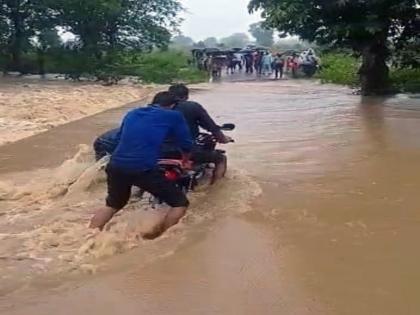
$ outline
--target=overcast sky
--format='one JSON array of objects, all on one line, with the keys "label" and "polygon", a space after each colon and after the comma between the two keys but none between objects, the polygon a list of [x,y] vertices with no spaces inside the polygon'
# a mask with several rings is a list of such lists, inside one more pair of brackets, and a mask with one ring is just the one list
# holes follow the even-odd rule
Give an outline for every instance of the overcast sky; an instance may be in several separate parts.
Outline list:
[{"label": "overcast sky", "polygon": [[181,2],[188,11],[183,15],[185,20],[181,28],[183,35],[189,36],[196,40],[200,40],[213,36],[218,38],[225,37],[237,32],[247,32],[250,24],[260,20],[259,14],[251,15],[248,13],[247,6],[250,0],[181,0]]}]

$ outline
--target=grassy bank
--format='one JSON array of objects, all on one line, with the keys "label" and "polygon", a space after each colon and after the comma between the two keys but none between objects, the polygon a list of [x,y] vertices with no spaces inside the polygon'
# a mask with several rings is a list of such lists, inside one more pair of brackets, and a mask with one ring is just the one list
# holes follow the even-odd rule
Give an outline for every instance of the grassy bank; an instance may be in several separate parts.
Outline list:
[{"label": "grassy bank", "polygon": [[323,83],[331,83],[347,85],[354,87],[359,84],[359,79],[357,74],[358,68],[360,63],[358,59],[353,57],[350,55],[342,53],[329,53],[331,54],[326,54],[321,57],[322,63],[321,71],[319,72],[318,76]]},{"label": "grassy bank", "polygon": [[[148,53],[133,52],[135,51],[109,53],[100,57],[82,54],[83,52],[72,50],[60,49],[56,51],[51,51],[48,55],[42,56],[35,54],[27,54],[23,56],[22,61],[23,74],[36,74],[49,73],[66,75],[67,78],[77,80],[81,78],[88,78],[93,80],[106,81],[116,83],[125,76],[137,77],[140,83],[153,83],[166,84],[176,82],[193,83],[204,82],[207,78],[207,74],[190,65],[189,59],[190,57],[186,52],[173,50],[165,51],[156,51]],[[0,70],[2,65],[6,63],[0,63]]]},{"label": "grassy bank", "polygon": [[[322,56],[322,68],[318,75],[322,82],[327,83],[332,83],[346,85],[353,87],[358,87],[359,83],[358,70],[361,62],[360,59],[345,53],[330,53]],[[393,88],[401,92],[420,92],[420,69],[407,68],[401,69],[391,67],[390,72],[390,79]]]},{"label": "grassy bank", "polygon": [[185,52],[179,51],[162,51],[145,54],[136,55],[130,54],[121,54],[113,57],[113,61],[104,67],[99,67],[103,71],[105,75],[128,76],[136,76],[141,82],[150,83],[163,83],[163,84],[176,82],[193,83],[204,82],[207,78],[207,74],[190,65],[189,61],[189,57]]},{"label": "grassy bank", "polygon": [[416,69],[391,69],[390,75],[392,84],[398,91],[412,93],[420,93],[420,69],[418,68]]}]

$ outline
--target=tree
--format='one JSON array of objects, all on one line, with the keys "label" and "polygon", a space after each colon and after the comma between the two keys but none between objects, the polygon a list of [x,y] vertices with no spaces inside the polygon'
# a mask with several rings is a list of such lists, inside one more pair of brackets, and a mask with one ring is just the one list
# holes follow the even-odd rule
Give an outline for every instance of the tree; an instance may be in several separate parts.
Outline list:
[{"label": "tree", "polygon": [[[154,47],[165,48],[169,44],[172,33],[177,30],[180,22],[178,15],[182,8],[179,0],[91,0],[87,1],[77,0],[0,0],[0,57],[3,65],[5,59],[7,64],[3,69],[6,73],[8,69],[26,73],[38,70],[43,75],[46,61],[55,60],[48,64],[56,66],[62,71],[71,71],[78,75],[80,71],[91,74],[106,67],[112,68],[117,60],[121,60],[121,56],[136,51],[151,51]],[[75,38],[73,45],[62,46],[57,30],[73,34]],[[33,58],[36,52],[38,59],[38,66],[34,65]],[[63,53],[58,52],[61,48]]]},{"label": "tree", "polygon": [[206,48],[206,46],[204,42],[202,41],[200,41],[194,44],[194,48],[202,49]]},{"label": "tree", "polygon": [[220,42],[229,48],[242,48],[247,45],[250,41],[250,40],[247,34],[243,33],[235,33],[230,36],[225,38],[222,38]]},{"label": "tree", "polygon": [[79,37],[85,52],[91,52],[99,58],[103,51],[119,49],[150,49],[155,46],[162,47],[169,43],[172,31],[178,26],[179,22],[178,14],[182,8],[178,1],[174,0],[91,0],[87,1],[73,0],[50,0],[52,8],[58,12],[61,24],[66,29]]},{"label": "tree", "polygon": [[420,38],[408,42],[401,46],[395,48],[395,55],[393,59],[394,64],[400,67],[404,67],[419,68],[420,66]]},{"label": "tree", "polygon": [[40,23],[48,17],[50,12],[48,11],[44,0],[3,0],[0,4],[0,44],[2,44],[3,50],[10,58],[8,66],[5,68],[20,71],[22,67],[22,54],[24,50],[31,46],[29,43],[30,39],[35,33],[36,28]]},{"label": "tree", "polygon": [[45,60],[46,56],[51,50],[60,48],[62,44],[61,38],[58,34],[57,30],[54,28],[44,28],[37,32],[35,37],[32,41],[32,46],[36,48],[38,62],[38,66],[39,72],[43,77],[46,73],[45,68]]},{"label": "tree", "polygon": [[191,38],[183,35],[179,35],[172,38],[172,44],[176,45],[174,46],[185,47],[192,47],[194,44],[194,40]]},{"label": "tree", "polygon": [[273,36],[274,32],[272,28],[268,28],[264,26],[262,22],[257,22],[259,23],[254,23],[250,25],[249,31],[251,34],[256,40],[257,44],[266,47],[271,47],[274,43]]},{"label": "tree", "polygon": [[266,24],[279,30],[284,36],[288,34],[297,35],[303,39],[321,44],[327,44],[344,48],[349,47],[356,53],[362,55],[362,64],[359,70],[360,80],[363,94],[381,94],[387,92],[389,85],[389,71],[386,61],[390,54],[389,47],[390,42],[396,44],[418,35],[418,20],[416,20],[420,10],[417,4],[417,0],[362,0],[352,1],[346,0],[336,1],[314,0],[251,0],[249,6],[251,12],[262,10],[262,15],[266,20]]},{"label": "tree", "polygon": [[206,47],[209,48],[213,48],[217,47],[218,43],[218,42],[217,38],[213,37],[209,37],[203,40],[203,41]]},{"label": "tree", "polygon": [[308,42],[302,41],[298,38],[288,37],[290,38],[282,38],[275,42],[273,46],[274,50],[295,50],[299,51],[307,49],[312,47],[312,49],[314,45]]}]

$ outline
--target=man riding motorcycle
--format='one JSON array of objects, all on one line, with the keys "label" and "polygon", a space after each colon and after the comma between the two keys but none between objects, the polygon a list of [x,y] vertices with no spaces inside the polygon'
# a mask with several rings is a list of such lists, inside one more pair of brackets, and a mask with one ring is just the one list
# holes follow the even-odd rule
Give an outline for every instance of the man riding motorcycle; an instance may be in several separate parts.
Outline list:
[{"label": "man riding motorcycle", "polygon": [[[200,127],[212,134],[219,143],[225,144],[231,142],[231,138],[225,136],[219,127],[210,116],[203,106],[198,103],[189,100],[189,90],[184,84],[178,84],[170,87],[169,90],[176,98],[177,102],[173,109],[183,114],[191,133],[193,139],[197,139],[200,133]],[[218,151],[208,151],[202,150],[196,145],[191,152],[191,159],[195,164],[210,163],[215,164],[215,168],[211,184],[213,184],[225,175],[227,168],[227,159],[225,155]],[[94,146],[96,158],[98,160],[107,155],[111,155],[118,144],[119,134],[119,129],[114,129],[96,138]],[[162,146],[162,153],[161,158],[166,159],[181,159],[181,153],[174,140],[168,137]]]},{"label": "man riding motorcycle", "polygon": [[[171,85],[169,90],[177,99],[177,103],[173,110],[181,112],[185,118],[189,127],[193,139],[197,139],[200,133],[200,127],[212,134],[219,143],[225,144],[230,142],[233,140],[224,134],[208,113],[203,106],[196,102],[189,101],[189,88],[182,84]],[[191,160],[195,163],[199,164],[204,163],[215,163],[215,169],[213,174],[212,183],[213,184],[225,175],[227,168],[227,159],[225,155],[218,151],[207,151],[200,149],[197,145],[192,149]],[[172,139],[167,139],[162,148],[162,152],[163,158],[179,158],[180,154]]]}]

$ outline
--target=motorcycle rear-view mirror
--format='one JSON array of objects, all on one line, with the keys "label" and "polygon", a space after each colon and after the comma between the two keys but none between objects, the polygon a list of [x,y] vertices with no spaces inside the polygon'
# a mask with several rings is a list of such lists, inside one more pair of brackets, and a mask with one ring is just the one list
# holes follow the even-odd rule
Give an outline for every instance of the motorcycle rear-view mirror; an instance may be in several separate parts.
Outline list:
[{"label": "motorcycle rear-view mirror", "polygon": [[221,127],[221,130],[227,131],[231,131],[235,129],[236,125],[235,127],[235,124],[229,123],[225,124],[224,123]]}]

